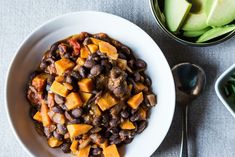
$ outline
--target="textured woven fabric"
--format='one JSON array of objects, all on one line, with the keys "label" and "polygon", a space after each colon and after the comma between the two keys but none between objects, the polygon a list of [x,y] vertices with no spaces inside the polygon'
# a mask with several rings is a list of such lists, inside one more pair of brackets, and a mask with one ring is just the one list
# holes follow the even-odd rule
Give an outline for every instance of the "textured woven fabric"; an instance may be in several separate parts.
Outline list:
[{"label": "textured woven fabric", "polygon": [[[205,90],[201,97],[194,101],[190,109],[190,123],[189,134],[190,153],[192,157],[214,157],[218,156],[225,157],[235,157],[235,120],[221,103],[217,97],[214,90],[214,84],[217,77],[226,69],[235,62],[235,37],[224,43],[214,46],[202,48],[184,46],[172,40],[158,28],[149,8],[148,0],[33,0],[0,0],[0,72],[1,70],[0,79],[0,138],[1,142],[0,151],[0,156],[5,157],[24,157],[28,156],[18,143],[12,133],[6,116],[4,98],[4,89],[6,73],[12,59],[15,51],[24,38],[39,25],[56,16],[69,12],[85,10],[95,10],[107,12],[115,14],[127,19],[135,23],[148,33],[156,42],[162,50],[171,66],[181,62],[188,61],[200,65],[205,69],[207,76],[207,85]],[[180,112],[177,107],[173,123],[167,136],[161,145],[152,156],[173,157],[179,156],[181,131],[180,126]]]}]

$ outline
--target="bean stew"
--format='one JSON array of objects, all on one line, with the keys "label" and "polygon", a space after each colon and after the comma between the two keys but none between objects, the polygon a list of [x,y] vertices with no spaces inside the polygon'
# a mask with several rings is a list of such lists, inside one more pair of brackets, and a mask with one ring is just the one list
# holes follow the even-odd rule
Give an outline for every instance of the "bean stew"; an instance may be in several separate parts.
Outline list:
[{"label": "bean stew", "polygon": [[32,118],[37,132],[46,137],[48,145],[52,148],[59,148],[65,153],[71,153],[79,157],[98,157],[102,156],[107,157],[118,157],[120,156],[117,148],[121,145],[130,143],[134,139],[135,135],[140,134],[147,126],[147,121],[150,109],[157,104],[156,96],[151,89],[151,80],[145,73],[147,66],[146,62],[140,59],[135,57],[131,49],[114,39],[103,33],[93,34],[82,32],[55,43],[45,52],[38,68],[34,71],[29,79],[29,83],[27,87],[27,98],[30,103],[30,115]]}]

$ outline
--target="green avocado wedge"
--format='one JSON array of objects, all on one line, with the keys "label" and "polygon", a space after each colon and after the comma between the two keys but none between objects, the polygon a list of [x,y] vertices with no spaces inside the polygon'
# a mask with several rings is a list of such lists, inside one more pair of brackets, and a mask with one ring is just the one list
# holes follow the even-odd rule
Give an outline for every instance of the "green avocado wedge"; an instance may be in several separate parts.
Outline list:
[{"label": "green avocado wedge", "polygon": [[200,43],[205,42],[220,36],[230,32],[235,31],[235,24],[230,24],[232,25],[229,25],[218,27],[213,28],[209,30],[200,36],[198,40],[195,42]]},{"label": "green avocado wedge", "polygon": [[212,26],[222,26],[228,24],[234,20],[235,18],[235,0],[207,0],[206,8],[206,12],[208,17],[207,21],[207,25]]},{"label": "green avocado wedge", "polygon": [[203,34],[209,30],[211,29],[211,27],[207,27],[207,28],[201,30],[191,31],[185,31],[183,32],[183,36],[188,37],[197,37]]},{"label": "green avocado wedge", "polygon": [[207,27],[207,16],[205,8],[206,8],[206,1],[208,0],[191,0],[192,4],[192,8],[185,21],[184,25],[182,26],[182,30],[188,31],[192,31],[201,30]]},{"label": "green avocado wedge", "polygon": [[188,14],[192,6],[192,4],[185,0],[165,0],[164,3],[164,13],[166,18],[166,22],[167,26],[171,32],[177,33],[179,29],[182,25]]}]

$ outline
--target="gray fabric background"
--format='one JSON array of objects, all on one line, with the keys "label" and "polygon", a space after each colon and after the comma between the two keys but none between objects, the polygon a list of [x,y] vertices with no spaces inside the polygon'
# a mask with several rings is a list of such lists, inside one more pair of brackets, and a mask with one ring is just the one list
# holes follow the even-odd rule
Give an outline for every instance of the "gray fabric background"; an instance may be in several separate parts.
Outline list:
[{"label": "gray fabric background", "polygon": [[[205,69],[207,76],[207,85],[205,91],[201,97],[194,102],[190,109],[190,152],[192,157],[235,157],[235,120],[225,108],[218,99],[214,90],[214,84],[217,77],[226,69],[235,62],[235,37],[220,45],[202,48],[187,47],[175,42],[167,37],[157,26],[152,15],[148,4],[148,0],[33,0],[0,0],[0,89],[0,152],[0,156],[5,157],[24,157],[28,156],[17,142],[10,129],[6,116],[4,104],[4,88],[6,73],[15,51],[24,38],[39,25],[56,16],[69,12],[85,10],[95,10],[107,12],[115,14],[127,19],[138,25],[150,35],[156,42],[162,50],[171,66],[180,62],[187,61],[201,65]],[[159,156],[166,157],[175,157],[179,156],[180,140],[180,111],[176,108],[175,117],[171,128],[167,136],[164,141],[158,149],[153,155],[153,157]]]}]

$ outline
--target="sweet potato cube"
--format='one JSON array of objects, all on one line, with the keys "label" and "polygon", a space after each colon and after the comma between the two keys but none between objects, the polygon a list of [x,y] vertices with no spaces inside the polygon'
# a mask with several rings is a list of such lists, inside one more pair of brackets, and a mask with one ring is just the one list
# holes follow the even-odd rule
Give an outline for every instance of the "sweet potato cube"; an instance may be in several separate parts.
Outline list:
[{"label": "sweet potato cube", "polygon": [[101,52],[106,54],[110,59],[117,60],[118,56],[117,49],[113,46],[107,42],[101,41],[103,42],[99,42],[99,49]]},{"label": "sweet potato cube", "polygon": [[91,92],[93,89],[93,83],[91,79],[89,78],[85,78],[81,80],[78,82],[78,84],[80,91],[85,92]]},{"label": "sweet potato cube", "polygon": [[91,53],[93,53],[97,52],[98,48],[99,47],[95,44],[91,44],[87,45],[87,46]]},{"label": "sweet potato cube", "polygon": [[70,149],[73,154],[76,154],[78,150],[78,140],[73,140],[72,145],[71,143]]},{"label": "sweet potato cube", "polygon": [[75,65],[72,61],[66,58],[63,58],[55,62],[55,67],[58,75],[63,75],[63,74],[65,71],[70,69],[74,67]]},{"label": "sweet potato cube", "polygon": [[139,83],[136,83],[135,87],[136,91],[140,92],[144,90],[146,88],[147,88],[144,84],[137,82]]},{"label": "sweet potato cube", "polygon": [[50,89],[51,91],[63,97],[66,97],[68,93],[68,89],[62,84],[56,81],[54,81],[51,86]]},{"label": "sweet potato cube", "polygon": [[145,110],[142,108],[140,108],[139,112],[141,120],[146,120],[147,116],[147,114],[146,110]]},{"label": "sweet potato cube", "polygon": [[73,109],[77,107],[81,107],[83,103],[79,95],[78,94],[78,93],[73,92],[69,94],[66,98],[66,100],[65,104],[68,109],[69,110]]},{"label": "sweet potato cube", "polygon": [[83,58],[78,57],[76,61],[77,64],[81,66],[83,66],[85,62],[85,59]]},{"label": "sweet potato cube", "polygon": [[67,127],[68,131],[70,135],[71,140],[72,139],[77,136],[87,133],[92,127],[91,125],[85,124],[68,124]]},{"label": "sweet potato cube", "polygon": [[80,93],[81,97],[84,103],[85,103],[91,98],[92,94],[91,93],[81,92]]},{"label": "sweet potato cube", "polygon": [[103,149],[103,151],[104,157],[120,157],[119,153],[118,152],[117,148],[115,144],[113,144]]},{"label": "sweet potato cube", "polygon": [[33,119],[39,122],[42,122],[42,117],[40,112],[38,110],[38,113],[37,111],[33,117]]},{"label": "sweet potato cube", "polygon": [[82,58],[86,58],[84,59],[88,58],[90,52],[89,51],[87,47],[82,47],[80,51],[80,57]]},{"label": "sweet potato cube", "polygon": [[121,129],[128,130],[136,129],[135,128],[135,127],[133,123],[129,120],[127,120],[123,121],[120,125]]},{"label": "sweet potato cube", "polygon": [[46,74],[41,74],[37,75],[37,76],[33,78],[32,83],[32,84],[38,92],[42,92],[44,89],[46,85],[47,78]]},{"label": "sweet potato cube", "polygon": [[89,145],[81,149],[79,149],[77,156],[78,157],[89,157],[89,154],[91,146]]},{"label": "sweet potato cube", "polygon": [[136,109],[137,109],[140,104],[142,103],[143,99],[143,93],[141,92],[131,97],[127,102],[127,103],[131,108]]},{"label": "sweet potato cube", "polygon": [[93,44],[98,45],[99,45],[100,41],[101,42],[103,41],[95,38],[90,37],[92,38],[90,38]]},{"label": "sweet potato cube", "polygon": [[52,137],[48,139],[48,145],[53,148],[56,147],[60,146],[63,142],[54,137]]},{"label": "sweet potato cube", "polygon": [[109,93],[105,93],[101,98],[99,98],[97,103],[101,109],[103,111],[104,111],[110,108],[118,103],[116,99]]},{"label": "sweet potato cube", "polygon": [[41,115],[43,126],[49,126],[51,124],[51,120],[48,114],[49,109],[48,108],[45,102],[43,101],[42,100],[41,107]]},{"label": "sweet potato cube", "polygon": [[96,104],[92,104],[91,109],[94,113],[94,115],[98,117],[99,116],[101,116],[101,112],[99,108]]}]

